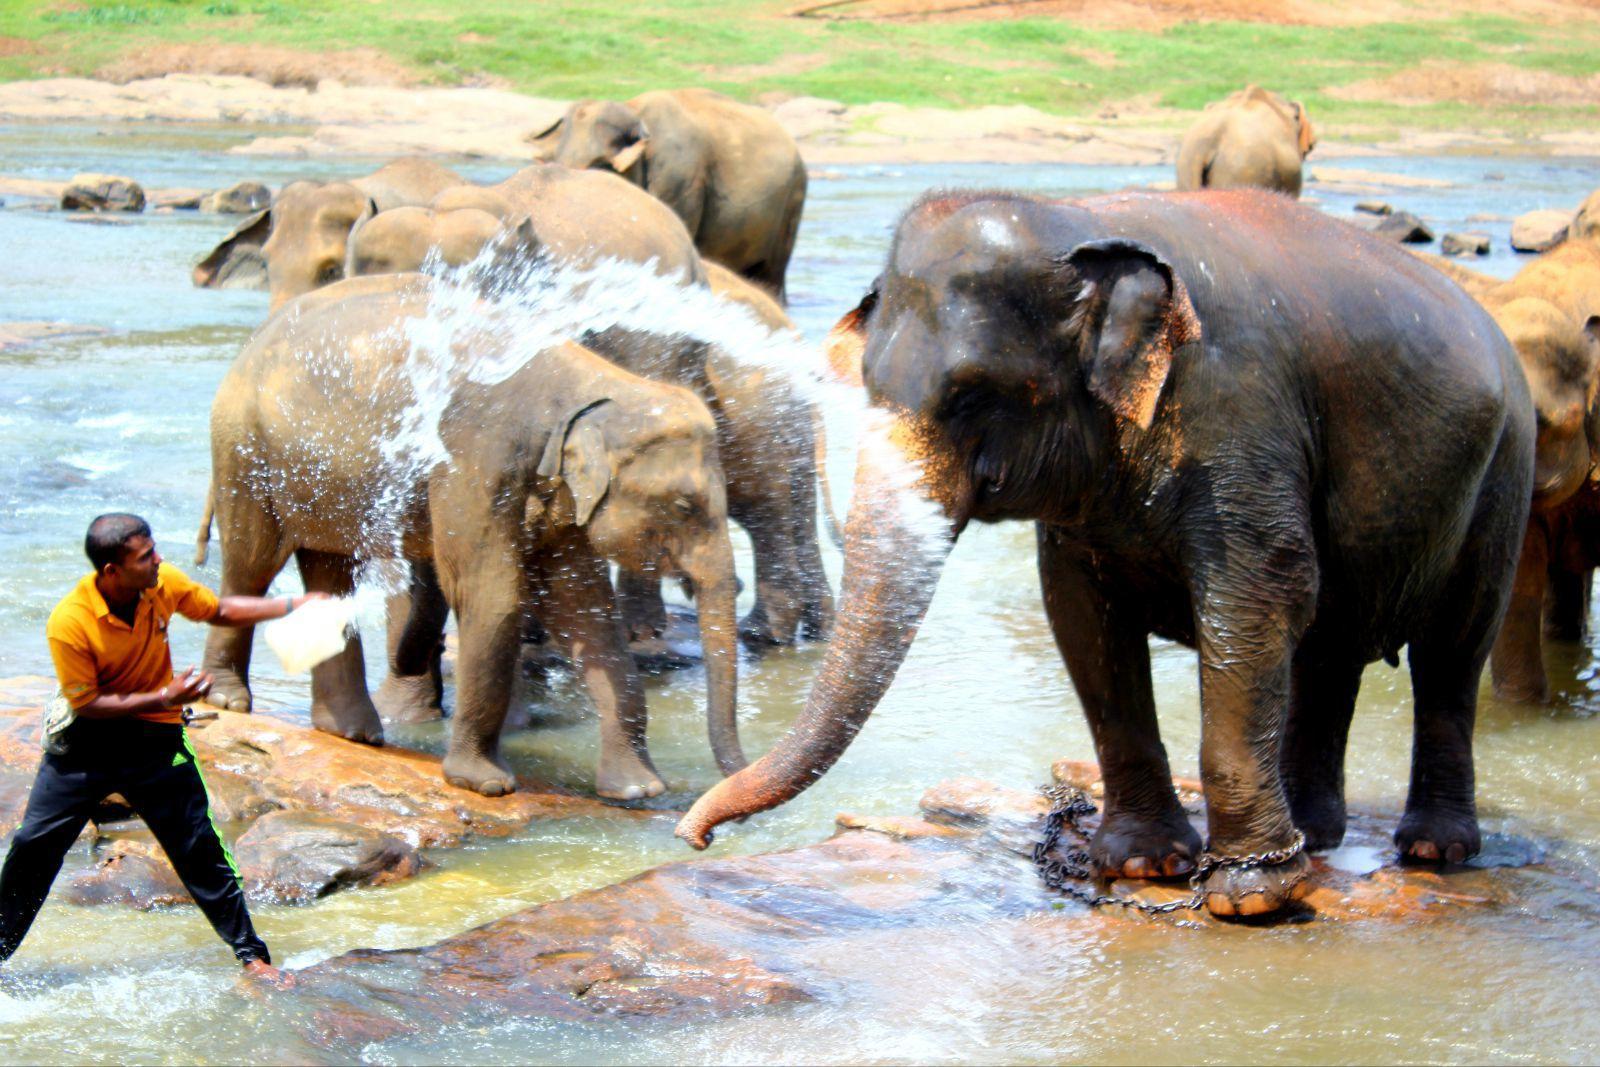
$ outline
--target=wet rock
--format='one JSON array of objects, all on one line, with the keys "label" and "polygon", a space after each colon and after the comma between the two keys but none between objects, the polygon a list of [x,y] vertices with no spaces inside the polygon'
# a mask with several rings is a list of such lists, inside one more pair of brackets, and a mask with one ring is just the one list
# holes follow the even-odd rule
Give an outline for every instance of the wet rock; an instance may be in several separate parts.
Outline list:
[{"label": "wet rock", "polygon": [[157,846],[129,840],[117,840],[98,854],[93,867],[69,880],[63,890],[64,899],[75,905],[88,906],[115,904],[145,910],[193,903],[178,876]]},{"label": "wet rock", "polygon": [[130,221],[126,219],[97,214],[66,215],[65,221],[78,224],[100,226],[125,226],[130,225]]},{"label": "wet rock", "polygon": [[109,331],[102,327],[54,322],[0,322],[0,351],[31,346],[42,342],[72,337],[105,335]]},{"label": "wet rock", "polygon": [[140,212],[145,208],[146,195],[142,186],[132,179],[115,175],[92,173],[80,173],[71,179],[61,193],[60,206],[65,210]]},{"label": "wet rock", "polygon": [[1490,252],[1490,237],[1486,234],[1476,232],[1458,233],[1451,232],[1444,235],[1441,241],[1441,253],[1447,256],[1486,255]]},{"label": "wet rock", "polygon": [[390,884],[414,876],[425,864],[418,851],[393,835],[310,812],[276,812],[261,817],[236,843],[233,850],[250,898],[287,904],[314,900],[346,887]]},{"label": "wet rock", "polygon": [[1409,212],[1396,211],[1382,217],[1372,232],[1400,243],[1426,243],[1434,240],[1434,235],[1430,228],[1417,216]]},{"label": "wet rock", "polygon": [[1386,202],[1375,200],[1366,200],[1356,203],[1354,207],[1355,211],[1374,215],[1383,216],[1392,214],[1394,210],[1393,206]]},{"label": "wet rock", "polygon": [[198,210],[206,193],[200,189],[172,189],[151,191],[148,195],[148,206],[155,211],[181,211]]},{"label": "wet rock", "polygon": [[1566,238],[1573,219],[1572,213],[1555,210],[1537,210],[1520,215],[1513,223],[1510,238],[1511,248],[1523,252],[1544,252],[1554,247]]},{"label": "wet rock", "polygon": [[227,214],[249,214],[266,209],[271,204],[272,196],[270,189],[260,182],[247,180],[225,188],[213,191],[199,200],[197,206],[201,212]]}]

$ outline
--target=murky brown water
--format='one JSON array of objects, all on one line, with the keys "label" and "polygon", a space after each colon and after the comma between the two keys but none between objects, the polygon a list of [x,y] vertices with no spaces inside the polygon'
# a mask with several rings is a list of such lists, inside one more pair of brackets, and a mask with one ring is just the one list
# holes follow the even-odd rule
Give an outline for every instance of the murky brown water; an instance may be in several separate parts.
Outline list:
[{"label": "murky brown water", "polygon": [[[953,930],[864,932],[812,964],[821,974],[872,975],[877,1000],[826,1004],[693,1025],[569,1026],[533,1020],[366,1049],[371,1062],[904,1061],[1062,1062],[1473,1060],[1552,1062],[1591,1060],[1600,1046],[1593,960],[1600,956],[1600,897],[1530,871],[1508,875],[1522,903],[1419,925],[1331,924],[1203,931],[1124,925],[1115,931],[1042,917]],[[8,207],[0,217],[0,320],[57,318],[112,327],[113,334],[0,358],[0,545],[10,566],[0,617],[0,674],[44,671],[43,616],[82,568],[76,544],[86,517],[113,505],[146,511],[171,547],[191,538],[206,480],[205,413],[217,379],[264,309],[263,294],[198,292],[188,288],[186,263],[227,227],[216,219],[150,216],[123,228],[86,227]],[[886,700],[841,763],[800,800],[723,833],[713,851],[766,851],[828,836],[836,812],[908,814],[927,785],[960,774],[1021,786],[1045,781],[1051,759],[1093,756],[1082,716],[1042,618],[1028,527],[973,528],[954,553],[923,631]],[[0,991],[0,1061],[185,1062],[309,1057],[294,1018],[236,990],[233,962],[192,908],[153,914],[49,904]],[[422,945],[523,908],[690,855],[665,829],[570,823],[436,856],[438,867],[407,884],[343,894],[304,908],[257,907],[258,924],[282,961],[300,967],[356,947]],[[1532,837],[1600,883],[1600,695],[1591,648],[1552,650],[1556,702],[1543,710],[1499,705],[1485,690],[1478,733],[1479,799],[1486,831]],[[800,324],[816,338],[874,275],[896,211],[927,185],[1009,185],[1068,192],[1166,177],[1159,171],[1081,168],[856,168],[814,185],[791,287]],[[170,186],[329,173],[335,168],[302,161],[257,162],[216,153],[217,141],[156,132],[130,143],[97,144],[93,160],[52,131],[0,129],[2,169],[57,177],[78,169],[117,170]],[[1443,221],[1575,201],[1596,172],[1579,162],[1450,159],[1370,163],[1451,177],[1460,187],[1392,199]],[[1402,671],[1369,668],[1349,748],[1351,804],[1397,819],[1404,797],[1410,750],[1409,686]],[[520,770],[581,786],[591,776],[596,724],[570,680],[531,692],[532,725],[506,741]],[[693,669],[650,682],[651,748],[680,803],[715,779],[703,732],[703,678]],[[741,683],[745,747],[761,752],[799,711],[821,649],[805,648],[745,661]],[[1188,650],[1158,644],[1152,657],[1163,732],[1177,773],[1194,773],[1198,743],[1196,666]],[[834,418],[832,473],[842,509],[851,459],[849,419]],[[262,692],[290,707],[304,707],[304,683],[274,677],[263,655]],[[414,728],[396,739],[440,747],[443,727]],[[199,653],[198,627],[177,632],[179,655]],[[1506,175],[1480,192],[1483,171]]]}]

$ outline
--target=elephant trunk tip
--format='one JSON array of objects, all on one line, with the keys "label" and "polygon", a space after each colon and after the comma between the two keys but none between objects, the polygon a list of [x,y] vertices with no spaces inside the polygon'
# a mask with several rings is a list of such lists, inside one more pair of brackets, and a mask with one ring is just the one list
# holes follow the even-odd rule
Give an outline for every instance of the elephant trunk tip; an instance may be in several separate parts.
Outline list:
[{"label": "elephant trunk tip", "polygon": [[705,851],[714,839],[714,834],[703,818],[697,819],[692,811],[680,820],[674,832],[675,836],[685,841],[689,846],[697,851]]}]

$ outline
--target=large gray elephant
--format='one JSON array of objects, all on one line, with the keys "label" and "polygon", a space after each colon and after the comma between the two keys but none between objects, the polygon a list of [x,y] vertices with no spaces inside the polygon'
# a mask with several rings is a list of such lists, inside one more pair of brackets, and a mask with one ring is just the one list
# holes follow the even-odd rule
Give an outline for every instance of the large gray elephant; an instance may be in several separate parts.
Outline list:
[{"label": "large gray elephant", "polygon": [[1302,185],[1302,162],[1317,143],[1313,127],[1304,106],[1253,84],[1209,106],[1184,136],[1177,158],[1177,186],[1179,190],[1220,189],[1254,187],[1275,190],[1298,196]]},{"label": "large gray elephant", "polygon": [[461,184],[465,180],[455,172],[426,158],[409,157],[389,162],[371,174],[345,181],[324,182],[296,181],[281,189],[270,207],[245,219],[192,269],[195,286],[214,288],[266,288],[274,309],[292,297],[344,277],[348,234],[359,222],[379,212],[403,206],[426,204],[444,189]]},{"label": "large gray elephant", "polygon": [[[738,368],[731,357],[633,330],[607,330],[580,340],[633,372],[696,389],[717,416],[731,514],[752,537],[757,573],[757,600],[740,629],[752,644],[789,644],[801,636],[823,636],[832,622],[832,601],[815,536],[816,479],[822,472],[814,458],[815,437],[809,408],[773,377],[761,378]],[[586,266],[606,257],[637,263],[654,263],[657,271],[691,287],[711,281],[713,291],[747,307],[772,330],[793,327],[777,304],[731,272],[698,258],[682,224],[663,204],[611,174],[538,163],[491,187],[466,186],[441,192],[432,209],[385,212],[356,230],[350,260],[363,272],[416,269],[440,233],[474,229],[490,207],[503,212],[507,220],[527,219],[528,241],[560,261]],[[630,635],[645,649],[657,642],[666,618],[656,581],[631,573],[621,579]],[[437,688],[398,678],[394,686],[385,684],[386,713],[430,715],[427,705],[402,713],[399,691],[433,693]],[[470,241],[456,253],[469,259]],[[709,372],[708,357],[716,362],[718,373]]]},{"label": "large gray elephant", "polygon": [[[951,547],[970,521],[1032,520],[1036,526],[1044,605],[1091,730],[1105,780],[1105,813],[1090,853],[1105,876],[1199,876],[1206,904],[1215,915],[1272,914],[1304,890],[1308,848],[1334,847],[1345,833],[1344,752],[1364,664],[1408,650],[1416,706],[1411,787],[1395,841],[1408,861],[1461,862],[1480,848],[1471,739],[1481,672],[1506,604],[1530,503],[1535,433],[1533,404],[1514,352],[1488,314],[1455,286],[1397,248],[1273,193],[1124,194],[1066,202],[985,193],[928,195],[900,221],[884,272],[852,318],[864,338],[865,385],[883,424],[860,449],[837,628],[801,718],[768,755],[700,798],[677,831],[699,848],[717,825],[777,806],[811,785],[841,756],[890,685],[922,621]],[[1148,641],[1152,633],[1194,646],[1199,657],[1202,773],[1209,839],[1205,850],[1175,797],[1152,696]]]},{"label": "large gray elephant", "polygon": [[807,178],[795,140],[768,112],[703,88],[647,92],[626,102],[586,100],[576,103],[554,124],[529,136],[539,157],[575,168],[605,168],[623,176],[669,205],[685,222],[701,254],[768,288],[782,302],[785,298],[785,280],[803,209]]},{"label": "large gray elephant", "polygon": [[[418,353],[403,323],[428,316],[436,282],[421,274],[354,279],[294,301],[267,322],[241,353],[220,387],[212,411],[213,498],[222,546],[223,592],[260,595],[292,555],[308,589],[348,595],[365,560],[400,558],[429,569],[460,625],[458,701],[444,773],[455,784],[495,796],[514,789],[514,777],[497,754],[526,610],[535,609],[577,664],[602,717],[597,789],[603,796],[632,799],[664,790],[645,747],[645,700],[618,621],[606,561],[680,577],[695,588],[708,673],[708,713],[715,756],[726,771],[742,765],[735,724],[735,581],[714,423],[704,404],[687,390],[637,377],[573,343],[541,352],[498,381],[474,383],[469,369],[506,356],[515,339],[486,328],[455,337],[447,398],[418,397],[406,369],[442,353]],[[378,744],[383,730],[366,688],[359,637],[341,655],[314,670],[312,717],[317,728]],[[212,630],[204,663],[217,679],[209,699],[235,709],[248,708],[251,630]],[[445,454],[398,464],[383,447],[409,428],[408,412],[426,411],[433,400],[446,400],[436,428]]]}]

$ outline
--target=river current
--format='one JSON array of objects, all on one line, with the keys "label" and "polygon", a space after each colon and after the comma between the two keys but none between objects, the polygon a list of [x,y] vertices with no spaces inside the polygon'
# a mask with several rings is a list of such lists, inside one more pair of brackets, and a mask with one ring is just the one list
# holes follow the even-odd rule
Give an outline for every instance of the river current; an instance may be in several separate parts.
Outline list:
[{"label": "river current", "polygon": [[[1418,926],[1345,924],[1229,929],[1217,936],[1176,938],[1140,931],[1031,954],[1023,933],[978,935],[957,954],[902,944],[858,966],[910,976],[878,1003],[813,1006],[684,1026],[576,1027],[532,1020],[368,1048],[371,1062],[871,1061],[1110,1062],[1443,1060],[1565,1062],[1591,1059],[1599,1047],[1600,896],[1552,891],[1527,903]],[[57,320],[105,330],[0,354],[0,555],[7,567],[0,607],[0,676],[49,673],[42,624],[85,566],[79,545],[88,518],[108,509],[147,515],[167,556],[186,568],[209,477],[207,412],[218,381],[267,308],[265,293],[194,290],[188,266],[231,227],[228,217],[149,213],[117,225],[88,225],[14,200],[0,210],[0,322]],[[1043,620],[1028,525],[971,528],[952,556],[927,621],[891,691],[842,762],[797,801],[723,832],[713,853],[766,851],[821,840],[837,812],[909,814],[928,785],[962,774],[1020,787],[1045,782],[1053,758],[1093,758],[1082,714]],[[193,908],[142,914],[51,902],[8,971],[27,982],[0,990],[0,1062],[180,1062],[315,1058],[283,1017],[236,993],[234,962]],[[395,887],[350,891],[306,907],[254,907],[258,925],[282,963],[299,968],[354,948],[423,945],[537,903],[616,881],[689,853],[663,829],[567,822],[437,855],[433,870]],[[1554,702],[1542,709],[1499,704],[1484,686],[1477,736],[1479,802],[1485,830],[1535,839],[1560,861],[1600,875],[1600,694],[1591,647],[1551,647]],[[879,269],[897,214],[928,187],[1002,187],[1066,196],[1169,179],[1168,167],[876,165],[821,168],[814,173],[789,286],[792,317],[813,341],[856,301]],[[192,128],[0,126],[0,173],[57,180],[85,170],[129,174],[153,188],[364,174],[372,161],[255,159],[226,153],[250,131]],[[1530,208],[1573,205],[1595,185],[1596,160],[1452,156],[1359,159],[1339,165],[1450,181],[1446,187],[1389,188],[1380,195],[1445,229],[1485,230],[1496,252],[1472,266],[1506,276],[1519,265],[1505,243],[1511,217]],[[1379,664],[1367,670],[1349,748],[1349,800],[1393,822],[1403,805],[1410,753],[1410,694],[1406,674]],[[570,680],[530,697],[531,727],[507,735],[506,750],[520,772],[590,788],[597,722]],[[703,731],[704,674],[693,668],[649,679],[651,748],[676,803],[685,804],[717,778]],[[800,710],[822,647],[808,646],[741,660],[741,731],[752,755],[766,749]],[[1161,728],[1177,774],[1195,774],[1199,738],[1194,654],[1156,641],[1152,656]],[[846,507],[856,419],[830,410],[830,471],[838,509]],[[304,716],[308,687],[258,654],[255,682],[263,700]],[[199,658],[203,628],[179,623],[172,636],[178,668]],[[1309,186],[1308,199],[1341,216],[1366,194]],[[372,684],[383,642],[377,596],[364,598]],[[441,750],[445,726],[390,730],[395,740]],[[498,180],[513,166],[467,161],[456,166],[475,181]],[[80,845],[62,879],[89,863]],[[837,584],[840,557],[825,544],[830,576]],[[217,583],[216,555],[195,576]],[[278,587],[298,588],[291,567]]]}]

